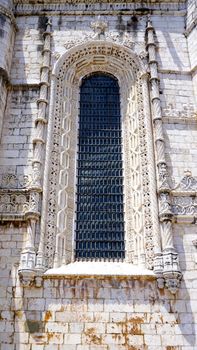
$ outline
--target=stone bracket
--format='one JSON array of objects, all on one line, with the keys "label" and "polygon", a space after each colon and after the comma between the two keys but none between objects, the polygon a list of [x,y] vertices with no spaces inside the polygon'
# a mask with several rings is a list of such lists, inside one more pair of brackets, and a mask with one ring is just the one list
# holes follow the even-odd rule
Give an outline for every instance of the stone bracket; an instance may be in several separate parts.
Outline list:
[{"label": "stone bracket", "polygon": [[35,269],[21,269],[19,268],[18,272],[21,285],[24,287],[31,287],[33,286],[38,288],[42,287],[43,283],[43,273]]},{"label": "stone bracket", "polygon": [[155,266],[154,270],[157,276],[157,284],[159,289],[167,288],[172,294],[176,294],[179,288],[181,279],[182,279],[182,274],[180,269],[179,264],[178,254],[174,251],[166,251],[159,255],[159,258],[156,254],[155,261]]}]

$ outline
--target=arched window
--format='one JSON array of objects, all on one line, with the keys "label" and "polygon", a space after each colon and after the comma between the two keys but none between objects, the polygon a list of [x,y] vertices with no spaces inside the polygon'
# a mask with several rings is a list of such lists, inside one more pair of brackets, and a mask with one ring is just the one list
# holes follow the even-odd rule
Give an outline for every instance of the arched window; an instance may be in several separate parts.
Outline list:
[{"label": "arched window", "polygon": [[[132,51],[115,44],[95,41],[80,49],[75,47],[60,60],[52,85],[50,120],[47,148],[47,163],[45,181],[48,185],[43,196],[43,216],[39,251],[44,257],[45,266],[49,268],[56,268],[80,261],[106,260],[111,261],[124,260],[124,264],[129,264],[152,270],[155,244],[160,247],[155,187],[154,178],[154,162],[152,148],[152,134],[150,120],[149,99],[146,75],[141,74],[140,65],[137,58],[133,56]],[[113,114],[108,114],[110,107]],[[111,146],[114,152],[108,151]],[[101,163],[106,164],[102,169]],[[114,101],[110,103],[112,97]]]},{"label": "arched window", "polygon": [[125,258],[123,200],[123,179],[121,125],[120,104],[119,86],[117,79],[112,76],[101,73],[97,73],[84,78],[80,90],[80,104],[79,123],[78,146],[77,175],[77,185],[76,226],[76,244],[75,255],[77,260],[101,259],[118,260]]}]

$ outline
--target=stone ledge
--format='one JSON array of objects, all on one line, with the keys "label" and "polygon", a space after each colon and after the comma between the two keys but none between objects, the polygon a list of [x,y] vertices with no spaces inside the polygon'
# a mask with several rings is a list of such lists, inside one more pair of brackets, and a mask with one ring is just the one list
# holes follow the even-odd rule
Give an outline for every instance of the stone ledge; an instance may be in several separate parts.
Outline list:
[{"label": "stone ledge", "polygon": [[77,277],[81,277],[85,276],[92,277],[96,276],[99,277],[110,277],[114,276],[118,277],[122,277],[150,279],[156,279],[156,276],[153,271],[147,269],[143,267],[133,265],[133,264],[121,262],[75,262],[67,265],[63,265],[58,268],[54,268],[50,269],[45,272],[44,277],[59,277],[61,276],[67,278],[76,276]]}]

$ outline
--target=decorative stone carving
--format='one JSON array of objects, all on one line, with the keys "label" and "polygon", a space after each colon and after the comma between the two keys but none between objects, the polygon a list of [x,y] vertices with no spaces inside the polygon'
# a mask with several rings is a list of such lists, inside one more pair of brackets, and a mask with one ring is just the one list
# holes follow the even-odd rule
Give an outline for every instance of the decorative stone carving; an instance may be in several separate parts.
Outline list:
[{"label": "decorative stone carving", "polygon": [[42,264],[40,251],[38,251],[38,258],[36,261],[35,242],[35,226],[36,222],[33,215],[39,206],[39,194],[37,191],[42,191],[42,173],[43,151],[43,146],[45,142],[44,135],[45,124],[47,123],[46,116],[46,109],[48,102],[48,93],[49,79],[51,55],[50,44],[51,46],[51,22],[49,18],[46,30],[43,34],[44,39],[43,56],[43,60],[40,73],[41,78],[40,85],[40,95],[37,101],[38,107],[38,115],[35,121],[35,131],[33,141],[33,153],[32,170],[33,168],[31,186],[35,190],[29,193],[30,203],[29,210],[32,218],[28,221],[27,234],[27,240],[25,248],[21,254],[21,261],[19,271],[20,279],[24,285],[31,285],[35,279],[38,285],[41,285],[39,276],[40,274],[40,267]]},{"label": "decorative stone carving", "polygon": [[168,219],[172,217],[171,207],[171,203],[170,198],[168,193],[160,193],[159,198],[159,216],[161,221]]},{"label": "decorative stone carving", "polygon": [[[52,12],[58,15],[62,15],[66,14],[70,12],[76,11],[76,3],[79,10],[84,14],[91,15],[98,11],[98,0],[84,0],[82,3],[81,0],[67,0],[65,3],[65,0],[54,1],[52,2],[49,0],[45,0],[45,6],[41,3],[34,3],[30,0],[26,0],[24,4],[22,1],[13,0],[16,5],[15,12],[18,15],[30,15],[36,11],[41,15]],[[131,10],[133,15],[136,11],[140,15],[145,16],[146,9],[139,4],[135,2],[127,1],[126,2],[122,0],[118,2],[114,0],[102,2],[102,12],[104,11],[109,14],[117,15],[117,11],[122,13],[120,14],[128,16]],[[185,9],[183,4],[181,5],[180,1],[175,3],[171,1],[167,0],[165,2],[157,3],[150,3],[149,11],[156,11],[156,13],[163,15],[166,11],[173,13],[180,10],[180,7],[183,11]],[[111,7],[114,2],[115,6]],[[126,3],[126,8],[123,7]],[[167,11],[166,9],[166,2],[167,4]]]},{"label": "decorative stone carving", "polygon": [[[56,60],[58,60],[60,57],[60,53],[56,52],[53,52],[52,54],[52,58]],[[66,48],[66,43],[65,46]],[[72,48],[72,45],[71,46]]]},{"label": "decorative stone carving", "polygon": [[184,172],[184,176],[179,183],[175,186],[171,192],[172,198],[172,212],[175,217],[175,220],[179,223],[191,223],[195,222],[197,213],[197,180],[196,178],[192,176],[192,174],[190,170],[185,170]]},{"label": "decorative stone carving", "polygon": [[32,181],[32,177],[29,175],[20,175],[18,178],[15,174],[9,173],[1,175],[0,176],[0,188],[3,189],[8,189],[15,188],[13,189],[20,188],[29,188],[31,185]]},{"label": "decorative stone carving", "polygon": [[13,25],[14,25],[14,29],[17,30],[17,27],[15,18],[13,13],[10,9],[3,7],[5,6],[0,5],[0,13],[3,15],[7,16],[10,20]]},{"label": "decorative stone carving", "polygon": [[42,189],[42,173],[43,151],[43,146],[45,142],[44,137],[44,130],[46,122],[46,109],[48,102],[47,98],[48,98],[49,73],[50,71],[51,49],[50,51],[51,35],[51,22],[48,18],[47,28],[43,35],[44,36],[43,59],[40,75],[41,75],[40,88],[40,96],[37,102],[38,104],[38,116],[35,122],[35,135],[33,141],[33,155],[32,168],[33,172],[32,179],[32,184],[35,188]]},{"label": "decorative stone carving", "polygon": [[172,210],[174,215],[182,215],[193,216],[197,214],[197,197],[180,196],[175,196],[173,199],[172,206]]},{"label": "decorative stone carving", "polygon": [[178,192],[179,191],[188,191],[186,192],[193,191],[197,192],[197,179],[195,179],[192,175],[192,174],[190,170],[185,170],[184,172],[184,176],[180,182],[174,189],[175,190]]},{"label": "decorative stone carving", "polygon": [[[73,47],[94,39],[95,35],[94,33],[89,33],[91,34],[84,34],[80,39],[78,38],[74,38],[71,40],[65,42],[64,47],[67,49],[69,49]],[[60,53],[59,56],[60,58]]]},{"label": "decorative stone carving", "polygon": [[163,254],[164,266],[164,270],[163,275],[165,279],[165,282],[166,286],[172,294],[176,294],[177,291],[179,287],[182,276],[182,274],[180,270],[179,263],[178,254],[175,252],[166,252]]},{"label": "decorative stone carving", "polygon": [[171,103],[167,105],[167,108],[164,108],[163,111],[163,116],[166,117],[170,117],[174,118],[183,119],[197,118],[197,111],[195,111],[195,106],[192,104],[183,104],[182,108],[181,110],[176,108],[175,107],[173,103]]},{"label": "decorative stone carving", "polygon": [[176,294],[180,286],[180,282],[182,277],[182,273],[180,272],[181,273],[176,272],[176,273],[171,272],[167,274],[164,274],[165,278],[166,286],[168,289],[172,294]]},{"label": "decorative stone carving", "polygon": [[35,275],[35,263],[36,259],[35,244],[35,228],[36,220],[34,219],[30,219],[29,221],[28,219],[27,232],[27,240],[24,248],[21,254],[20,264],[18,272],[22,283],[25,286],[30,286],[32,283],[34,279]]},{"label": "decorative stone carving", "polygon": [[[35,243],[35,226],[39,219],[40,215],[40,194],[35,188],[31,188],[30,185],[32,183],[31,176],[23,175],[18,178],[13,174],[6,174],[1,177],[1,183],[4,188],[0,188],[0,206],[1,220],[10,222],[15,221],[27,221],[27,230],[25,242],[25,247],[22,252],[21,255],[19,270],[18,270],[21,283],[25,286],[29,286],[35,283],[39,286],[40,282],[37,278],[35,281],[36,272],[35,267],[36,258]],[[16,186],[19,188],[14,188]],[[23,188],[19,187],[23,186]]]},{"label": "decorative stone carving", "polygon": [[[157,177],[158,181],[157,185],[157,189],[159,196],[159,213],[160,223],[163,254],[163,276],[166,286],[172,293],[176,293],[181,275],[178,259],[178,255],[175,251],[173,243],[172,230],[172,221],[171,200],[169,193],[171,192],[169,181],[169,177],[165,157],[165,149],[162,125],[162,117],[160,96],[159,89],[158,66],[156,55],[156,44],[154,34],[155,32],[149,17],[148,18],[146,30],[147,44],[147,48],[149,59],[150,78],[151,88],[151,99],[153,115],[152,113],[154,132],[154,136],[156,156],[157,166]],[[156,264],[155,268],[156,268],[155,272],[158,273],[158,285],[161,286],[161,271]]]},{"label": "decorative stone carving", "polygon": [[169,189],[169,177],[167,169],[167,165],[164,163],[159,163],[158,166],[158,172],[159,180],[158,178],[159,182],[158,180],[159,191],[165,191]]},{"label": "decorative stone carving", "polygon": [[[102,71],[113,75],[115,71],[119,81],[122,99],[123,137],[123,149],[125,156],[125,196],[129,196],[125,200],[127,261],[143,265],[149,268],[153,268],[154,244],[152,225],[151,196],[155,196],[155,190],[150,190],[149,173],[148,169],[150,165],[147,157],[147,139],[151,138],[151,125],[149,132],[145,126],[146,110],[144,110],[144,99],[149,106],[148,95],[144,96],[142,87],[144,83],[142,79],[143,65],[134,53],[122,45],[118,45],[111,41],[96,40],[85,43],[73,48],[56,62],[55,74],[52,89],[51,100],[53,104],[49,114],[54,121],[52,130],[52,122],[48,138],[46,163],[49,170],[48,182],[44,182],[44,188],[48,193],[43,193],[44,200],[43,205],[46,211],[42,214],[46,216],[45,221],[47,228],[43,225],[41,232],[42,249],[39,250],[46,267],[58,266],[62,263],[72,262],[73,256],[73,218],[75,214],[74,201],[74,190],[75,164],[77,137],[77,122],[79,98],[79,87],[82,77],[97,71]],[[150,158],[154,169],[154,157]],[[56,243],[56,250],[53,249]],[[134,160],[133,153],[136,155]]]},{"label": "decorative stone carving", "polygon": [[[103,22],[99,19],[91,24],[91,28],[98,31],[95,33],[85,34],[79,39],[80,38],[75,38],[66,42],[65,42],[64,46],[67,50],[68,49],[86,42],[101,38],[107,40],[109,43],[110,41],[129,48],[136,52],[142,61],[144,65],[145,69],[147,69],[148,68],[147,63],[147,53],[145,49],[145,45],[144,42],[139,43],[135,41],[131,38],[130,34],[126,33],[122,36],[119,33],[115,32],[106,32],[107,26],[108,28],[107,23]],[[53,54],[56,60],[60,54],[56,52],[56,53]],[[95,26],[96,28],[98,24],[98,28],[96,29]],[[100,30],[100,34],[98,32],[99,32]]]},{"label": "decorative stone carving", "polygon": [[93,28],[95,33],[95,37],[93,38],[97,39],[96,38],[100,39],[102,37],[100,36],[105,36],[105,32],[108,27],[108,24],[105,22],[101,20],[100,16],[98,16],[97,20],[91,23],[91,28]]},{"label": "decorative stone carving", "polygon": [[164,289],[165,281],[163,275],[163,257],[162,253],[156,253],[154,259],[154,270],[157,276],[157,282],[158,288],[162,289],[163,287]]},{"label": "decorative stone carving", "polygon": [[25,191],[14,189],[16,190],[1,190],[0,188],[0,205],[1,219],[5,221],[20,220],[26,220],[32,215],[36,218],[38,218],[40,214],[39,209],[40,201],[40,197],[39,193],[31,191]]}]

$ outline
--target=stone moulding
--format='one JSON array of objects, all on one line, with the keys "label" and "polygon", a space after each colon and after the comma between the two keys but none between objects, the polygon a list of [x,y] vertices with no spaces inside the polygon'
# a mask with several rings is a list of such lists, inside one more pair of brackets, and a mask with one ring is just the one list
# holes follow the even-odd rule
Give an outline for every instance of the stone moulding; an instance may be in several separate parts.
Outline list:
[{"label": "stone moulding", "polygon": [[41,14],[50,15],[54,15],[58,14],[65,15],[72,15],[84,13],[84,14],[91,15],[96,12],[98,14],[104,14],[111,15],[109,14],[118,15],[120,10],[123,15],[147,15],[148,13],[165,15],[178,16],[186,16],[186,9],[184,1],[183,2],[177,1],[174,2],[170,1],[157,2],[153,1],[148,3],[148,9],[144,8],[136,1],[124,1],[108,0],[101,2],[94,0],[87,0],[83,1],[83,3],[79,0],[74,1],[70,0],[65,2],[63,0],[51,3],[44,1],[44,4],[41,3],[37,4],[33,4],[28,1],[19,3],[18,0],[15,9],[15,15],[43,15]]}]

